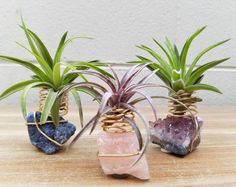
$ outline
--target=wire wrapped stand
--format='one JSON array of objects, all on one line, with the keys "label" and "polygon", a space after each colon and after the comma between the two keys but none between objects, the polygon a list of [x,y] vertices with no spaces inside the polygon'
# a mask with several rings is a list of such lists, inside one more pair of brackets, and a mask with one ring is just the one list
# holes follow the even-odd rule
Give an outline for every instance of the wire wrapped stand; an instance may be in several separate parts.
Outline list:
[{"label": "wire wrapped stand", "polygon": [[[54,140],[46,134],[40,129],[40,125],[42,125],[41,123],[37,121],[36,112],[34,112],[34,122],[32,123],[26,123],[26,125],[35,125],[38,131],[48,140],[53,143],[61,147],[62,146],[65,144],[61,144]],[[68,94],[64,94],[60,99],[59,114],[61,116],[63,116],[67,114],[68,112]],[[42,112],[44,107],[45,103],[48,93],[48,89],[44,87],[41,87],[39,91],[39,111]],[[54,122],[51,120],[47,120],[45,124],[52,123]],[[65,120],[60,120],[59,123],[63,123],[68,122]]]},{"label": "wire wrapped stand", "polygon": [[118,108],[114,108],[103,116],[101,121],[101,125],[103,130],[98,138],[99,150],[97,155],[99,159],[103,169],[104,173],[110,175],[115,178],[121,179],[129,177],[131,175],[135,176],[136,175],[134,171],[140,170],[140,165],[144,166],[144,173],[148,173],[148,168],[146,164],[146,157],[141,158],[142,160],[136,163],[142,153],[138,144],[135,132],[133,128],[125,118],[128,118],[133,120],[135,116],[133,112],[128,109]]},{"label": "wire wrapped stand", "polygon": [[[69,100],[68,93],[65,94],[64,93],[60,99],[59,113],[61,117],[62,116],[63,116],[67,114],[68,112],[68,104]],[[46,98],[48,94],[48,89],[44,87],[41,87],[39,91],[39,111],[42,112],[46,99]]]},{"label": "wire wrapped stand", "polygon": [[[111,111],[104,115],[102,121],[101,119],[102,127],[103,131],[110,133],[121,133],[134,132],[133,129],[129,123],[125,120],[124,121],[124,117],[128,117],[134,119],[135,116],[134,116],[133,112],[128,109],[124,109],[120,108],[119,109],[115,108],[111,110]],[[113,154],[115,153],[104,154],[98,153],[97,156],[100,157],[127,157],[136,156],[140,154],[140,152],[138,151],[134,153],[122,154]]]},{"label": "wire wrapped stand", "polygon": [[194,147],[195,146],[193,146],[199,135],[200,129],[197,118],[197,107],[196,103],[201,101],[201,99],[193,96],[194,92],[190,93],[181,90],[176,93],[177,94],[173,94],[170,96],[174,99],[173,100],[169,100],[169,116],[178,117],[188,117],[192,118],[196,130],[190,143],[189,153],[190,152],[192,152]]}]

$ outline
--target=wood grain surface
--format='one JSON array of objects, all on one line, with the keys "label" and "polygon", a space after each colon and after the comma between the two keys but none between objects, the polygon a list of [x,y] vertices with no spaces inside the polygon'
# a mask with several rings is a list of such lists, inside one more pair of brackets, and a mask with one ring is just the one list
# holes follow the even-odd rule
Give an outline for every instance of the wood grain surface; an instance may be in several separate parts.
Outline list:
[{"label": "wood grain surface", "polygon": [[[23,119],[18,107],[13,107],[9,106],[0,110],[0,186],[61,186],[105,186],[145,186],[161,187],[166,186],[236,186],[236,107],[218,107],[200,107],[199,114],[204,120],[204,125],[202,131],[202,142],[198,149],[189,155],[183,158],[173,156],[168,154],[162,153],[156,145],[150,144],[146,153],[149,164],[151,179],[145,182],[132,178],[120,180],[104,175],[101,169],[96,155],[97,151],[96,144],[96,134],[99,130],[99,127],[92,136],[86,134],[83,138],[79,140],[71,150],[67,151],[65,149],[54,155],[45,155],[30,144],[26,127]],[[96,109],[93,107],[87,107],[85,115],[86,121],[94,114]],[[67,116],[71,121],[78,122],[78,115],[74,110]],[[151,120],[153,117],[148,109],[144,108],[143,109],[147,119]],[[166,110],[162,108],[158,109],[162,117]]]}]

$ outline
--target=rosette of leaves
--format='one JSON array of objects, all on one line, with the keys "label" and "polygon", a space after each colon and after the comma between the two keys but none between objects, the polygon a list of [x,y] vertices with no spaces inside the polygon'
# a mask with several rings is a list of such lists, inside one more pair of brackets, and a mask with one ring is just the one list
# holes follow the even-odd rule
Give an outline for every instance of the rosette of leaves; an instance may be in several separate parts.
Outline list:
[{"label": "rosette of leaves", "polygon": [[[40,121],[43,125],[47,120],[48,116],[51,115],[54,125],[58,125],[60,117],[59,112],[60,98],[58,93],[62,91],[64,88],[73,83],[76,78],[80,77],[84,82],[87,79],[81,74],[68,74],[69,71],[78,69],[82,71],[89,69],[92,69],[108,76],[112,76],[111,75],[99,67],[105,65],[96,61],[91,61],[89,62],[81,61],[70,63],[63,62],[61,59],[62,58],[62,54],[65,48],[69,44],[74,40],[78,38],[87,38],[85,37],[76,37],[67,39],[67,32],[65,32],[61,38],[56,51],[54,57],[51,56],[48,50],[40,38],[33,31],[26,27],[26,26],[22,18],[22,25],[20,26],[23,30],[27,39],[30,48],[27,47],[17,42],[17,44],[27,50],[35,59],[36,63],[29,61],[10,56],[0,55],[0,59],[5,60],[3,61],[14,63],[24,67],[30,70],[33,74],[30,79],[17,83],[13,85],[4,91],[0,96],[0,101],[16,92],[22,91],[21,102],[22,112],[25,118],[27,114],[26,105],[27,95],[29,91],[33,88],[38,88],[42,87],[48,89],[48,93],[46,99],[43,109]],[[72,89],[70,91],[74,97],[79,109],[81,125],[83,125],[83,115],[80,95],[76,90]]]},{"label": "rosette of leaves", "polygon": [[204,55],[208,54],[212,50],[228,41],[229,39],[218,42],[204,49],[190,62],[187,59],[191,45],[194,40],[206,27],[202,27],[192,34],[185,42],[181,50],[167,38],[166,39],[165,45],[163,45],[155,39],[152,39],[161,52],[155,50],[145,45],[136,46],[143,51],[148,53],[151,57],[137,55],[138,60],[131,63],[146,64],[151,71],[156,71],[156,75],[162,80],[169,89],[169,97],[164,97],[169,100],[169,115],[165,118],[150,123],[151,135],[151,139],[153,143],[159,144],[161,148],[177,155],[186,155],[194,150],[200,143],[201,138],[200,135],[200,130],[204,121],[197,116],[197,107],[196,103],[202,101],[201,98],[193,96],[196,91],[204,90],[221,93],[219,89],[212,85],[202,83],[205,73],[210,69],[228,60],[230,58],[224,58],[197,65]]},{"label": "rosette of leaves", "polygon": [[[137,47],[143,51],[147,52],[151,58],[145,56],[137,55],[138,60],[130,63],[149,64],[147,67],[152,71],[156,71],[156,75],[169,87],[177,93],[181,90],[186,93],[190,93],[190,97],[193,92],[201,90],[206,90],[221,93],[219,89],[211,85],[202,83],[204,76],[206,71],[228,60],[230,58],[224,58],[208,62],[198,66],[197,64],[204,55],[210,51],[223,44],[227,42],[229,39],[221,41],[210,46],[201,51],[191,62],[187,63],[187,56],[189,52],[190,47],[193,41],[206,27],[206,25],[192,34],[186,41],[182,49],[181,50],[173,43],[167,38],[164,46],[161,43],[154,39],[153,40],[162,53],[152,49],[145,45],[138,45]],[[202,100],[200,99],[196,99],[196,102]],[[180,110],[184,108],[181,107]]]},{"label": "rosette of leaves", "polygon": [[86,130],[90,129],[90,134],[92,133],[99,121],[103,115],[114,109],[127,109],[136,114],[142,121],[145,127],[147,134],[145,144],[139,128],[133,119],[128,117],[124,117],[127,122],[131,125],[135,132],[139,141],[140,149],[142,153],[140,157],[142,156],[147,146],[149,138],[149,134],[148,125],[143,115],[135,106],[139,102],[145,100],[149,103],[154,113],[156,120],[157,116],[155,108],[153,105],[151,97],[150,97],[145,93],[144,88],[153,87],[158,87],[159,85],[148,83],[148,80],[156,73],[154,72],[144,77],[138,82],[134,82],[137,77],[147,65],[135,65],[126,72],[122,78],[119,78],[116,72],[110,67],[112,73],[114,78],[112,78],[100,72],[88,71],[74,71],[67,74],[70,75],[77,74],[77,73],[85,75],[91,75],[103,81],[105,84],[100,84],[92,82],[78,83],[74,83],[66,88],[62,92],[68,91],[75,88],[79,89],[81,88],[90,90],[93,89],[93,98],[99,102],[99,108],[95,116],[92,117],[90,121],[86,124],[76,136],[72,142],[71,146],[81,137]]}]

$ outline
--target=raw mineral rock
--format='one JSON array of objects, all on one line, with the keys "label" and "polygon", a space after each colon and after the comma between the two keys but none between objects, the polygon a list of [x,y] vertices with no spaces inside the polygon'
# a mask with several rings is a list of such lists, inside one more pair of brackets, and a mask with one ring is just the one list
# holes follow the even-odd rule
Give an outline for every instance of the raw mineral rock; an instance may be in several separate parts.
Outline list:
[{"label": "raw mineral rock", "polygon": [[[153,143],[158,144],[162,147],[161,148],[171,153],[172,153],[183,156],[188,154],[190,149],[191,140],[194,138],[194,134],[196,133],[195,123],[193,121],[191,117],[180,117],[168,116],[164,119],[159,119],[158,121],[154,122],[150,122],[151,140]],[[200,131],[197,135],[197,136],[196,140],[193,145],[193,151],[200,143]],[[203,121],[198,117],[196,118],[201,129],[203,122]]]},{"label": "raw mineral rock", "polygon": [[99,154],[117,154],[117,156],[118,157],[99,157],[100,162],[103,170],[106,175],[110,175],[123,176],[126,174],[130,175],[143,180],[145,180],[150,179],[148,166],[145,155],[134,165],[133,165],[137,160],[139,156],[139,155],[124,157],[118,156],[119,155],[124,154],[128,154],[137,153],[139,148],[139,146],[137,138],[134,132],[121,133],[117,133],[105,132],[104,131],[99,134],[97,141],[98,146]]},{"label": "raw mineral rock", "polygon": [[[41,125],[40,124],[40,129],[48,136],[54,140],[61,144],[65,143],[75,132],[76,128],[74,125],[68,122],[63,122],[56,126],[52,123],[48,123]],[[55,153],[60,150],[60,146],[57,145],[52,142],[42,135],[37,129],[35,125],[28,125],[28,131],[30,139],[32,144],[42,151],[47,154],[51,154]],[[27,123],[34,123],[34,113],[29,113],[27,117]],[[41,113],[37,111],[36,116],[37,122],[41,121],[40,120]],[[51,121],[51,118],[49,116],[48,121]],[[61,116],[60,120],[64,120]]]}]

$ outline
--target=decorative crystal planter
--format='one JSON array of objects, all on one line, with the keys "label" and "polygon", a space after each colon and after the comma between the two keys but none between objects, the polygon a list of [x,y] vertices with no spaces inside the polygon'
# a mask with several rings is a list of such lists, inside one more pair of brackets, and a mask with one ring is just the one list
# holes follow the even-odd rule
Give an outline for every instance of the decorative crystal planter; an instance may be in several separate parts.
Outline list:
[{"label": "decorative crystal planter", "polygon": [[106,115],[102,125],[103,131],[99,133],[97,141],[98,149],[98,157],[100,161],[101,166],[103,170],[106,175],[112,175],[113,177],[120,178],[128,177],[130,175],[143,180],[147,180],[150,178],[148,166],[145,154],[139,159],[140,155],[140,146],[138,141],[137,136],[133,131],[131,126],[128,125],[126,121],[121,120],[122,112],[127,113],[123,115],[128,115],[127,112],[122,109],[120,110],[116,110],[119,114],[114,115],[114,113]]},{"label": "decorative crystal planter", "polygon": [[154,143],[160,145],[162,151],[164,152],[173,153],[182,156],[186,155],[196,149],[196,148],[200,143],[201,139],[200,135],[200,131],[203,124],[202,119],[197,116],[196,102],[200,101],[197,97],[192,97],[192,93],[188,93],[180,91],[175,95],[171,97],[173,98],[170,102],[170,106],[169,115],[164,119],[160,119],[155,122],[150,122],[151,140]]},{"label": "decorative crystal planter", "polygon": [[[59,151],[61,148],[67,141],[75,132],[76,128],[73,124],[68,122],[68,121],[61,117],[60,118],[59,124],[55,125],[54,125],[50,116],[48,118],[46,123],[44,124],[40,124],[41,110],[42,112],[44,104],[48,93],[48,90],[45,88],[41,88],[40,91],[40,101],[39,108],[40,112],[32,112],[28,114],[27,119],[27,124],[26,122],[31,143],[40,150],[47,154],[53,154]],[[59,112],[60,116],[67,114],[68,110],[68,96],[66,93],[60,100]]]}]

